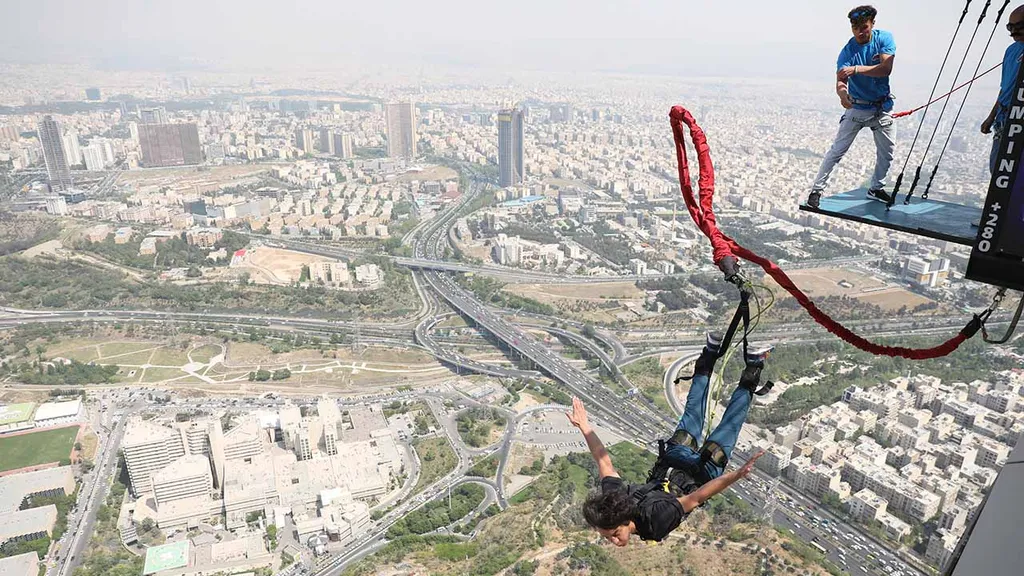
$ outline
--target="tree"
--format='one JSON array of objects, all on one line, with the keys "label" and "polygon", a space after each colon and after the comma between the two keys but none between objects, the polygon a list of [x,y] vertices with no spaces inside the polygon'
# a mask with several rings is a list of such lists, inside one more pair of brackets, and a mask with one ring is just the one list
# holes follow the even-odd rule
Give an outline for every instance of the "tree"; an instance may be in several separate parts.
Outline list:
[{"label": "tree", "polygon": [[282,368],[274,371],[271,377],[271,379],[275,381],[288,379],[292,374],[290,370],[286,368]]},{"label": "tree", "polygon": [[153,532],[156,528],[156,524],[152,518],[144,518],[139,527],[142,532],[146,532],[148,533]]}]

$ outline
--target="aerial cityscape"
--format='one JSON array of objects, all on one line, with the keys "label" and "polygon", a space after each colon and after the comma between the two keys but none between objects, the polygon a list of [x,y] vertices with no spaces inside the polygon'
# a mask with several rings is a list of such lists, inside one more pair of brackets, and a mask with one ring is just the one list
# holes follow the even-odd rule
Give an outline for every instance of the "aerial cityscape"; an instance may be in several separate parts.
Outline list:
[{"label": "aerial cityscape", "polygon": [[[831,35],[822,73],[745,75],[730,69],[656,73],[620,64],[561,72],[573,51],[515,66],[479,63],[497,44],[460,58],[431,47],[417,62],[363,61],[360,50],[341,48],[335,64],[321,38],[304,47],[329,57],[308,66],[278,67],[273,38],[244,64],[205,46],[206,57],[110,58],[118,43],[80,54],[0,50],[0,571],[3,576],[350,576],[594,574],[959,576],[1007,470],[1024,459],[1024,341],[1018,333],[992,345],[977,336],[943,357],[918,361],[864,352],[815,322],[781,284],[748,261],[727,281],[682,195],[669,109],[683,104],[705,131],[713,160],[717,225],[737,243],[778,264],[821,310],[863,338],[890,346],[925,349],[956,335],[971,318],[992,305],[984,339],[1005,331],[1020,293],[969,279],[972,243],[921,228],[877,225],[828,213],[828,196],[879,185],[871,173],[884,152],[864,130],[835,168],[818,206],[804,206],[844,110],[855,106],[864,64],[852,65],[849,102],[835,89],[834,55],[875,13],[828,1]],[[588,507],[613,475],[632,486],[652,482],[661,440],[679,440],[701,373],[711,382],[698,429],[727,421],[735,384],[742,389],[752,367],[766,387],[751,394],[734,445],[699,450],[702,466],[724,455],[719,477],[690,474],[701,498],[664,488],[681,514],[664,538],[646,538],[639,508],[623,543],[609,536]],[[894,118],[877,103],[863,108],[896,125],[887,191],[902,168],[910,179],[919,161],[932,177],[926,205],[983,206],[990,190],[992,135],[979,130],[1000,88],[990,75],[947,112]],[[891,64],[897,112],[926,103],[932,80]],[[997,64],[1009,42],[1024,45],[1024,11],[1005,7],[998,33],[982,62]],[[743,293],[752,313],[748,350],[745,326],[708,367]],[[910,17],[879,2],[876,17],[897,38]],[[940,60],[918,47],[907,52],[918,68],[938,69]],[[944,3],[934,25],[955,24],[963,6]],[[947,68],[936,85],[956,85],[972,77]],[[393,36],[381,58],[396,58],[405,45]],[[364,6],[352,14],[353,37],[370,13]],[[696,189],[698,151],[686,144]],[[934,130],[939,144],[926,152],[922,141]],[[30,27],[38,17],[9,11]]]}]

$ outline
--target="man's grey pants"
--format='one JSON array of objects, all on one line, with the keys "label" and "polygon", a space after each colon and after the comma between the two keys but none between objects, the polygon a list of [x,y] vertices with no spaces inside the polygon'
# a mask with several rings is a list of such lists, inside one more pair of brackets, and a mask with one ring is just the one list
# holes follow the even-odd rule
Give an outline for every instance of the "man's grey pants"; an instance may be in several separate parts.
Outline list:
[{"label": "man's grey pants", "polygon": [[862,128],[871,128],[876,146],[876,165],[870,188],[874,190],[881,189],[886,185],[888,172],[894,156],[895,140],[895,127],[892,116],[887,112],[875,109],[864,110],[848,109],[841,119],[839,129],[833,145],[825,157],[812,187],[812,191],[820,192],[824,190],[835,167],[845,155]]}]

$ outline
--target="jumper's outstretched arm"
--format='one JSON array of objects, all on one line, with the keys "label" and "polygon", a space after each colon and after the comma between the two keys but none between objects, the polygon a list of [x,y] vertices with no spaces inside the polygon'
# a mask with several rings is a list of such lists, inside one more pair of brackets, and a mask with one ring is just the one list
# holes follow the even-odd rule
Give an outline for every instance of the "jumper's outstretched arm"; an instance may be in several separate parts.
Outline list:
[{"label": "jumper's outstretched arm", "polygon": [[685,512],[690,512],[712,497],[722,492],[732,484],[745,477],[750,473],[756,460],[762,456],[765,452],[761,451],[748,460],[743,466],[736,470],[718,477],[708,482],[692,493],[678,499]]},{"label": "jumper's outstretched arm", "polygon": [[586,409],[579,397],[573,397],[573,411],[566,414],[572,424],[582,432],[592,456],[597,464],[599,478],[610,477],[619,477],[613,465],[609,454],[602,442],[590,426],[588,421]]}]

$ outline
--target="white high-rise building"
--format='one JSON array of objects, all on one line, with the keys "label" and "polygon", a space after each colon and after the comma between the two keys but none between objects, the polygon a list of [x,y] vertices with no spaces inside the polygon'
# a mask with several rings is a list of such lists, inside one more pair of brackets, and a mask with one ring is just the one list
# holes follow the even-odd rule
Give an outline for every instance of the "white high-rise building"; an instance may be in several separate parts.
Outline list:
[{"label": "white high-rise building", "polygon": [[353,157],[352,138],[350,134],[345,133],[341,134],[337,133],[333,133],[333,138],[334,142],[333,147],[335,156],[336,156],[342,159],[349,159]]},{"label": "white high-rise building", "polygon": [[414,102],[400,102],[398,103],[387,103],[386,108],[386,120],[388,157],[401,158],[414,159],[417,155],[416,112]]},{"label": "white high-rise building", "polygon": [[152,491],[153,487],[152,475],[166,466],[172,461],[185,455],[185,444],[181,431],[157,425],[138,419],[134,419],[127,424],[122,449],[129,474],[132,492],[135,496]]},{"label": "white high-rise building", "polygon": [[178,458],[151,476],[154,494],[157,505],[161,506],[171,501],[200,496],[208,496],[212,490],[212,479],[209,459],[201,455],[189,455]]},{"label": "white high-rise building", "polygon": [[79,165],[83,162],[82,154],[78,139],[77,133],[73,132],[68,132],[63,137],[63,144],[68,163],[71,166]]},{"label": "white high-rise building", "polygon": [[86,169],[90,171],[102,171],[105,167],[105,157],[103,148],[98,142],[93,142],[87,146],[82,150]]},{"label": "white high-rise building", "polygon": [[311,154],[315,151],[314,147],[313,134],[312,130],[306,129],[297,129],[295,132],[295,146],[305,154]]}]

